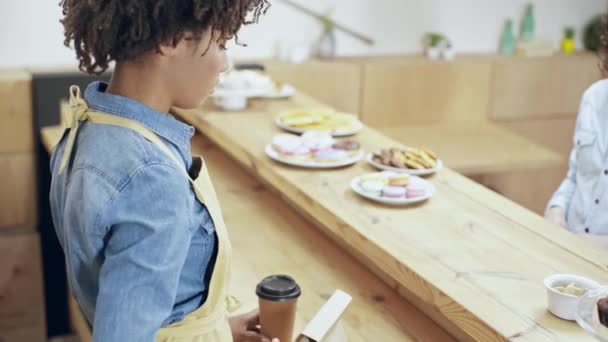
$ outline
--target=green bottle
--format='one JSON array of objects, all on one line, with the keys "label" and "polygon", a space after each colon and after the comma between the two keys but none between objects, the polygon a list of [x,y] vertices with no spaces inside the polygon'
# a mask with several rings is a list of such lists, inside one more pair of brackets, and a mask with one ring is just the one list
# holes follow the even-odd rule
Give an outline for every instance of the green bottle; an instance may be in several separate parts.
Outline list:
[{"label": "green bottle", "polygon": [[527,40],[533,40],[535,33],[535,27],[534,8],[533,4],[528,4],[527,6],[525,15],[522,24],[520,38]]},{"label": "green bottle", "polygon": [[516,46],[515,37],[513,31],[513,24],[512,20],[507,20],[505,25],[501,39],[500,48],[500,53],[506,55],[513,55],[515,51],[515,44]]}]

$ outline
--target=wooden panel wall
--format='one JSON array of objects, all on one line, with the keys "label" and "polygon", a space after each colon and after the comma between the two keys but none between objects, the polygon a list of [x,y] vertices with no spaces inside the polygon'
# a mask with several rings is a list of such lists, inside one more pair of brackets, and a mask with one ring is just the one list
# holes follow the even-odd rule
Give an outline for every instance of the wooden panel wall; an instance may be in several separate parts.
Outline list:
[{"label": "wooden panel wall", "polygon": [[10,234],[0,234],[0,341],[13,342],[41,342],[46,341],[45,310],[43,294],[40,246],[38,234],[32,231],[28,233],[22,232],[14,235]]},{"label": "wooden panel wall", "polygon": [[500,121],[527,120],[542,117],[546,118],[553,117],[573,116],[577,112],[582,92],[595,81],[599,80],[600,76],[597,57],[592,54],[579,54],[570,56],[557,56],[549,58],[503,58],[496,61],[494,69],[494,80],[492,86],[491,104],[488,112],[492,119]]},{"label": "wooden panel wall", "polygon": [[30,153],[34,151],[33,127],[33,120],[31,98],[31,76],[26,72],[22,70],[0,70],[0,153],[14,153],[18,152],[23,153]]},{"label": "wooden panel wall", "polygon": [[364,79],[362,99],[362,118],[365,123],[375,127],[396,124],[422,124],[442,122],[466,122],[486,120],[492,69],[492,63],[488,60],[470,60],[456,61],[452,63],[419,61],[415,60],[410,62],[406,59],[402,62],[372,62],[364,66]]},{"label": "wooden panel wall", "polygon": [[361,72],[361,67],[353,63],[339,62],[328,62],[313,60],[300,64],[287,63],[273,60],[264,62],[267,72],[276,80],[282,82],[288,82],[309,95],[340,110],[358,114],[360,110]]},{"label": "wooden panel wall", "polygon": [[43,289],[40,241],[36,231],[37,217],[36,170],[34,148],[31,77],[27,72],[20,70],[0,70],[0,341],[46,342],[46,318]]},{"label": "wooden panel wall", "polygon": [[4,227],[24,226],[30,227],[36,224],[36,186],[32,104],[31,77],[27,72],[19,70],[0,70],[0,233]]},{"label": "wooden panel wall", "polygon": [[2,153],[0,155],[0,234],[3,230],[18,226],[32,227],[36,225],[37,217],[37,205],[35,167],[35,155],[31,153],[18,153],[14,154]]}]

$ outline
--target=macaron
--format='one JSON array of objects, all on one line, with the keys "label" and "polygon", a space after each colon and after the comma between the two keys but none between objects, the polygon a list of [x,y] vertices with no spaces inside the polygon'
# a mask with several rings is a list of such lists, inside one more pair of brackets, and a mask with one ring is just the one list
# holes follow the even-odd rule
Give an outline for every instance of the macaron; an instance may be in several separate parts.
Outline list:
[{"label": "macaron", "polygon": [[[287,134],[282,134],[275,136],[272,140],[272,145],[275,150],[282,154],[302,154],[304,150],[301,138],[295,135]],[[310,152],[308,148],[306,148],[306,153]]]},{"label": "macaron", "polygon": [[303,144],[314,152],[317,151],[331,148],[335,141],[331,134],[327,132],[323,131],[307,131],[301,135],[301,140]]},{"label": "macaron", "polygon": [[376,196],[380,196],[382,192],[386,185],[384,181],[375,179],[377,180],[369,179],[371,180],[362,180],[359,184],[360,188],[365,192],[372,195]]},{"label": "macaron", "polygon": [[402,198],[406,197],[406,190],[404,187],[398,186],[387,186],[382,189],[382,195],[383,197],[392,198]]},{"label": "macaron", "polygon": [[427,192],[425,187],[424,186],[416,185],[411,185],[406,188],[406,197],[409,198],[417,198],[426,196]]},{"label": "macaron", "polygon": [[310,150],[310,149],[302,145],[290,150],[282,150],[281,153],[288,156],[298,156],[309,155],[311,151]]},{"label": "macaron", "polygon": [[333,148],[342,150],[351,151],[357,151],[360,149],[360,145],[357,141],[353,140],[342,140],[337,142],[332,145]]},{"label": "macaron", "polygon": [[396,186],[405,187],[409,184],[410,180],[409,176],[405,174],[399,174],[401,175],[390,176],[388,180],[388,184],[391,186]]},{"label": "macaron", "polygon": [[316,152],[314,154],[315,159],[325,162],[329,162],[342,160],[348,156],[348,152],[341,150],[328,149],[324,149]]}]

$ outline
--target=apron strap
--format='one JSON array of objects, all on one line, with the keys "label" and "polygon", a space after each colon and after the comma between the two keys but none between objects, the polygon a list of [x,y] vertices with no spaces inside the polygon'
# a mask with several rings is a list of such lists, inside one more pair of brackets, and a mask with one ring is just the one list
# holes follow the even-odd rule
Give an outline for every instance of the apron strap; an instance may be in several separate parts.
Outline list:
[{"label": "apron strap", "polygon": [[178,167],[187,178],[192,185],[202,201],[202,194],[182,163],[178,159],[175,155],[157,135],[144,126],[132,120],[117,116],[90,110],[86,102],[81,96],[80,87],[73,85],[70,88],[70,97],[69,102],[70,108],[67,118],[67,129],[70,130],[59,169],[60,174],[64,171],[71,157],[73,148],[80,124],[83,121],[89,120],[94,123],[117,126],[130,129],[140,134],[145,138],[154,144],[166,155],[176,163]]}]

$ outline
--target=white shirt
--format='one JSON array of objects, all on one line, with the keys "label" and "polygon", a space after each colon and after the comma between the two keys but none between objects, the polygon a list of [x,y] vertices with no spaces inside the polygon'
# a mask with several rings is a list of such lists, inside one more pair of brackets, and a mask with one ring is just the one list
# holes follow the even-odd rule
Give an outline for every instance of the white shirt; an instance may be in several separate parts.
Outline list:
[{"label": "white shirt", "polygon": [[575,233],[587,233],[601,235],[608,235],[608,80],[602,80],[591,86],[583,95],[574,134],[574,146],[570,155],[569,169],[566,177],[548,204],[548,208],[556,206],[565,209],[569,230]]}]

